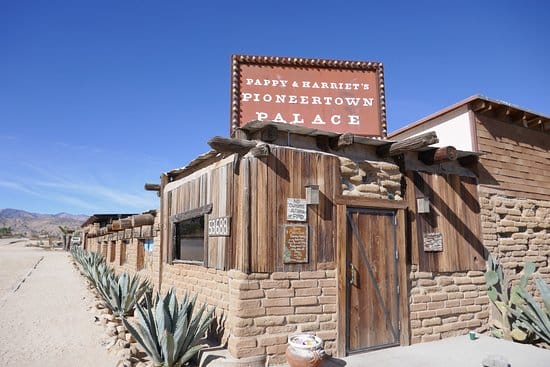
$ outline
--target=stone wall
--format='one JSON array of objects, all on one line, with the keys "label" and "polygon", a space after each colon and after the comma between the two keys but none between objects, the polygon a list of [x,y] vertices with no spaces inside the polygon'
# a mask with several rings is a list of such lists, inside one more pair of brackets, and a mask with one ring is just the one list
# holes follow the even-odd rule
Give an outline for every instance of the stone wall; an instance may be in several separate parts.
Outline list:
[{"label": "stone wall", "polygon": [[220,336],[222,343],[226,343],[230,354],[235,358],[244,358],[267,355],[269,364],[279,364],[285,362],[284,354],[286,349],[288,336],[293,333],[300,332],[314,333],[324,340],[326,349],[330,354],[336,351],[336,330],[337,290],[334,270],[295,272],[255,273],[248,275],[236,270],[225,271],[182,263],[164,264],[162,286],[163,292],[175,286],[179,294],[189,292],[198,296],[196,301],[216,307],[217,320],[225,325]]},{"label": "stone wall", "polygon": [[418,272],[413,264],[410,274],[411,287],[410,302],[411,343],[426,342],[452,336],[462,335],[471,330],[482,332],[486,331],[489,312],[489,301],[486,290],[484,273],[479,271],[473,271],[454,273],[444,273]]},{"label": "stone wall", "polygon": [[[504,268],[507,275],[512,281],[519,278],[525,262],[533,262],[537,268],[535,275],[542,278],[550,284],[550,201],[512,198],[487,191],[480,187],[479,198],[481,209],[482,230],[484,245]],[[534,285],[531,283],[530,290],[534,290]]]},{"label": "stone wall", "polygon": [[285,352],[289,335],[298,332],[313,333],[325,341],[324,347],[329,354],[336,352],[337,322],[337,284],[334,270],[307,271],[301,272],[277,272],[269,274],[246,274],[233,270],[229,274],[230,301],[229,305],[230,315],[228,322],[230,333],[228,349],[235,358],[242,358],[260,355],[267,355],[269,365],[285,363]]},{"label": "stone wall", "polygon": [[393,163],[381,161],[363,161],[355,162],[347,158],[339,157],[340,165],[342,188],[342,194],[345,196],[354,196],[372,198],[402,200],[401,185],[401,179],[402,175],[397,165]]}]

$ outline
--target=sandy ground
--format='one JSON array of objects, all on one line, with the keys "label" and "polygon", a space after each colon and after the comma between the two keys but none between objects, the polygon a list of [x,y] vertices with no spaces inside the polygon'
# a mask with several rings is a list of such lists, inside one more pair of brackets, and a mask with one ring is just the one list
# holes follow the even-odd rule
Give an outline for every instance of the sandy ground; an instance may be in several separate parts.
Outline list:
[{"label": "sandy ground", "polygon": [[93,314],[87,310],[89,303],[93,296],[86,287],[84,280],[72,265],[68,253],[59,250],[49,251],[25,246],[28,242],[19,242],[10,244],[5,240],[1,240],[0,248],[0,367],[22,366],[61,367],[65,366],[114,367],[118,359],[101,345],[103,328],[93,323]]}]

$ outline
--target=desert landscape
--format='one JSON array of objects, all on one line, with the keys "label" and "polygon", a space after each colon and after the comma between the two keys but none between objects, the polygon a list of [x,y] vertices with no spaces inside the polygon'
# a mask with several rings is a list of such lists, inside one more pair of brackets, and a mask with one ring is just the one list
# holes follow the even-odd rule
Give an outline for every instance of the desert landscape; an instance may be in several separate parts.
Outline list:
[{"label": "desert landscape", "polygon": [[60,249],[48,249],[36,247],[39,241],[25,238],[1,238],[0,243],[0,322],[2,326],[0,334],[0,360],[2,366],[42,366],[46,367],[73,366],[107,367],[116,365],[117,358],[102,346],[102,327],[94,324],[94,315],[88,311],[94,295],[87,288],[85,281],[71,264],[70,254]]}]

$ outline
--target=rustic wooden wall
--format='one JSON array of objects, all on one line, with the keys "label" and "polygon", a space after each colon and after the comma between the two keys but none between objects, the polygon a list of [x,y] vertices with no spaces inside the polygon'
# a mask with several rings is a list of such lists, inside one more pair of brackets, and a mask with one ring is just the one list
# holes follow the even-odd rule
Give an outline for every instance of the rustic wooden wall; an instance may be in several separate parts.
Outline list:
[{"label": "rustic wooden wall", "polygon": [[488,188],[497,190],[503,194],[515,197],[546,200],[550,197],[550,134],[502,122],[480,115],[476,115],[476,121],[479,151],[486,154],[480,157],[479,173],[480,177],[480,184]]},{"label": "rustic wooden wall", "polygon": [[[273,147],[269,156],[261,159],[252,159],[250,166],[251,188],[251,248],[250,259],[252,272],[293,271],[311,270],[335,267],[335,254],[336,208],[333,201],[336,192],[339,192],[339,160],[334,156],[284,147]],[[309,229],[309,264],[283,264],[283,254],[282,233],[283,225],[287,223],[287,198],[305,198],[305,187],[308,183],[319,185],[320,193],[320,205],[308,205],[307,222]]]},{"label": "rustic wooden wall", "polygon": [[[477,193],[477,182],[476,178],[447,174],[408,171],[406,175],[406,197],[409,204],[409,215],[410,225],[408,237],[410,242],[412,264],[418,264],[420,271],[447,272],[485,269],[484,250],[480,235],[480,210]],[[424,252],[424,236],[429,233],[441,233],[443,240],[443,252]],[[416,198],[425,197],[430,200],[430,213],[421,214],[417,212]]]},{"label": "rustic wooden wall", "polygon": [[[172,232],[171,234],[170,216],[199,208],[208,204],[212,204],[212,212],[206,216],[205,227],[209,218],[225,216],[233,216],[234,211],[233,198],[233,187],[234,177],[232,161],[226,161],[220,164],[215,164],[188,177],[175,182],[174,188],[163,194],[164,208],[163,222],[167,232],[163,239],[164,245],[168,252],[168,260],[171,260]],[[208,243],[205,256],[205,266],[220,269],[227,269],[231,264],[233,249],[233,237],[208,237],[205,232]]]}]

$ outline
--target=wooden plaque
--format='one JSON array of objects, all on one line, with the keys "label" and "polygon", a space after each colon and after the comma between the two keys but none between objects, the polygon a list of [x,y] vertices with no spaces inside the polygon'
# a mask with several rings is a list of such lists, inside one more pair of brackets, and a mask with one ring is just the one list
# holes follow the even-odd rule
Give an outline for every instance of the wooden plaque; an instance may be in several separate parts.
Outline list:
[{"label": "wooden plaque", "polygon": [[283,239],[284,243],[283,260],[284,264],[304,263],[308,263],[309,259],[308,246],[308,226],[303,224],[289,224],[284,226],[284,232]]}]

